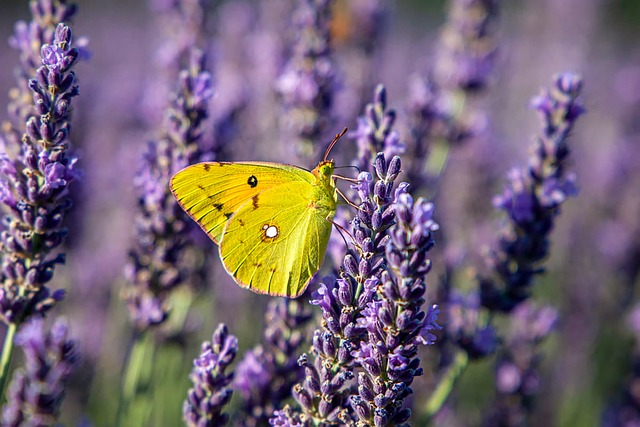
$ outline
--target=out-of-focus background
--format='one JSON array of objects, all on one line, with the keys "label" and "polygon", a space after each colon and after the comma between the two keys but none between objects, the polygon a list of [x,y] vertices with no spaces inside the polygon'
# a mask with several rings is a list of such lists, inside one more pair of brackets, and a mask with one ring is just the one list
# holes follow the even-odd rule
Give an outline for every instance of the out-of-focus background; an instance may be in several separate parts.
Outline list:
[{"label": "out-of-focus background", "polygon": [[[620,397],[632,369],[634,342],[628,319],[637,296],[640,244],[640,2],[633,0],[502,1],[496,36],[498,52],[488,85],[476,101],[486,127],[482,137],[453,148],[436,197],[436,216],[445,237],[432,256],[436,272],[447,256],[461,257],[461,265],[473,265],[501,221],[492,209],[491,198],[502,190],[508,170],[527,163],[529,144],[540,127],[528,101],[560,71],[581,73],[585,81],[584,98],[587,114],[579,120],[569,142],[572,153],[571,170],[576,173],[581,194],[564,205],[554,233],[546,271],[534,288],[534,299],[555,305],[559,312],[558,330],[545,342],[533,425],[584,426],[601,425],[604,412]],[[72,27],[76,38],[87,37],[91,58],[76,67],[81,96],[75,101],[71,139],[77,148],[86,177],[74,186],[74,208],[68,220],[67,264],[57,268],[53,286],[67,289],[68,296],[53,312],[68,318],[84,357],[63,407],[64,425],[76,425],[84,417],[99,427],[104,413],[112,410],[129,336],[126,310],[119,297],[123,282],[123,270],[135,231],[132,224],[137,202],[132,182],[147,142],[155,137],[161,113],[152,109],[154,98],[167,95],[152,88],[159,73],[158,46],[170,28],[161,28],[147,1],[81,1]],[[245,119],[228,149],[229,160],[297,161],[287,146],[280,142],[279,110],[271,88],[280,63],[268,50],[284,40],[262,40],[252,31],[257,22],[283,19],[262,2],[215,1],[208,24],[212,38],[209,62],[217,95],[211,106],[214,117],[240,97],[247,103]],[[354,126],[365,100],[352,95],[358,82],[386,85],[389,105],[397,110],[399,124],[403,124],[411,75],[426,75],[434,66],[438,40],[447,16],[446,1],[401,1],[389,5],[385,25],[367,68],[358,68],[356,55],[347,49],[350,25],[355,25],[343,0],[335,15],[336,64],[344,74],[330,133]],[[157,392],[158,425],[178,425],[183,396],[189,386],[188,374],[200,340],[209,339],[217,322],[224,322],[239,338],[241,352],[257,343],[262,332],[264,307],[268,298],[238,288],[213,256],[214,280],[189,317],[193,333],[184,358],[166,353],[162,373],[173,383]],[[493,361],[489,359],[470,366],[452,394],[457,425],[477,425],[492,392]],[[7,44],[16,20],[30,20],[27,1],[4,0],[0,1],[0,98],[5,105],[18,55]],[[414,408],[427,399],[431,349],[424,352],[425,376],[415,382]],[[354,149],[340,142],[333,151],[347,165]],[[459,275],[471,274],[471,267],[462,267]],[[284,7],[281,0],[272,7]]]}]

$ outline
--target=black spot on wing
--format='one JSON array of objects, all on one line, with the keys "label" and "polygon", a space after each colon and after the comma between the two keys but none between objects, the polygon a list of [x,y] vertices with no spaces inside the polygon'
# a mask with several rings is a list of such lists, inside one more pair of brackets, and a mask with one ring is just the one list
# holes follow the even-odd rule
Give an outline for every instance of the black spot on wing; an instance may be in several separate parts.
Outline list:
[{"label": "black spot on wing", "polygon": [[258,203],[259,198],[257,197],[260,195],[256,195],[252,197],[253,210],[254,209],[255,211],[258,207],[259,206]]},{"label": "black spot on wing", "polygon": [[224,217],[225,216],[227,220],[229,220],[233,214],[232,212],[230,213],[224,213]]},{"label": "black spot on wing", "polygon": [[205,191],[205,189],[203,185],[202,184],[198,184],[197,186],[201,191]]},{"label": "black spot on wing", "polygon": [[[213,207],[219,211],[221,211],[223,206],[222,204],[214,204]],[[214,197],[216,196],[212,195],[210,196],[208,197],[210,198]]]},{"label": "black spot on wing", "polygon": [[251,188],[255,188],[258,184],[258,181],[255,175],[251,175],[248,179],[247,183]]},{"label": "black spot on wing", "polygon": [[205,172],[209,172],[210,168],[210,165],[206,163],[203,166],[203,168]]}]

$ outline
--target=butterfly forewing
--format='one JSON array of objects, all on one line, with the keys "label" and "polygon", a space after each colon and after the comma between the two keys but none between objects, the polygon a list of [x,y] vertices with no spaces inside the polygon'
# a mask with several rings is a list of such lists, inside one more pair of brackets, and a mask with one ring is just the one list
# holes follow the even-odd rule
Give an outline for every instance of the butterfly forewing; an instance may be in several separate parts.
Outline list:
[{"label": "butterfly forewing", "polygon": [[315,177],[308,171],[294,166],[281,164],[254,162],[237,163],[219,162],[209,162],[192,165],[178,172],[172,179],[170,185],[172,191],[181,206],[201,227],[215,242],[219,244],[224,229],[227,222],[240,207],[262,192],[281,185],[293,182],[302,182],[313,184]]},{"label": "butterfly forewing", "polygon": [[247,287],[256,292],[274,295],[294,297],[299,296],[306,288],[311,278],[321,266],[331,230],[331,224],[328,220],[335,214],[335,195],[327,194],[323,188],[301,181],[294,181],[266,190],[240,207],[230,219],[223,233],[220,248],[220,254],[225,268],[241,286]]}]

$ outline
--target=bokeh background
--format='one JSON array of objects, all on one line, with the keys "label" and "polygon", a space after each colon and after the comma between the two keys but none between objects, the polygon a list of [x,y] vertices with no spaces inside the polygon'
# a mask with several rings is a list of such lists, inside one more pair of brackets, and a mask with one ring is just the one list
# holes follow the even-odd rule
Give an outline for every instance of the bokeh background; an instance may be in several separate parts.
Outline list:
[{"label": "bokeh background", "polygon": [[[508,170],[527,162],[529,144],[540,127],[528,101],[561,70],[580,73],[585,80],[584,101],[588,113],[579,120],[570,142],[580,195],[566,203],[553,234],[547,273],[536,282],[533,299],[554,305],[560,311],[557,331],[544,343],[539,396],[531,425],[586,426],[602,425],[605,412],[621,400],[631,378],[636,341],[629,321],[637,297],[640,245],[640,4],[633,0],[502,1],[496,36],[497,55],[487,88],[474,101],[483,121],[482,136],[453,148],[438,188],[425,191],[436,203],[436,215],[444,237],[432,256],[436,272],[447,256],[460,259],[458,275],[466,278],[501,221],[490,201],[502,189]],[[132,182],[147,142],[155,137],[162,112],[153,109],[154,98],[167,95],[153,86],[164,70],[159,69],[158,48],[167,33],[147,1],[80,1],[73,27],[75,37],[87,37],[92,57],[76,66],[81,95],[75,102],[72,135],[86,177],[73,188],[74,207],[68,219],[67,264],[57,269],[53,286],[68,289],[67,299],[55,308],[55,314],[67,317],[84,357],[64,404],[62,422],[75,426],[84,418],[101,427],[116,402],[118,382],[130,340],[126,310],[119,296],[123,283],[123,270],[135,231],[132,223],[137,203]],[[228,160],[298,161],[282,137],[273,85],[280,65],[270,50],[287,39],[260,41],[254,30],[272,19],[274,28],[286,23],[287,0],[272,4],[229,0],[214,2],[208,24],[212,39],[208,64],[214,76],[216,95],[211,107],[214,119],[241,105],[239,124],[227,149]],[[355,120],[376,82],[386,85],[389,106],[396,109],[401,124],[409,98],[409,76],[427,74],[434,66],[439,38],[447,17],[447,1],[406,1],[389,3],[384,30],[374,48],[375,61],[361,61],[349,48],[349,25],[348,4],[338,1],[335,47],[336,62],[344,77],[329,133],[355,126]],[[166,377],[166,386],[155,391],[154,425],[179,425],[182,399],[189,385],[188,374],[202,339],[209,339],[217,322],[224,322],[239,337],[241,353],[260,340],[266,298],[240,289],[223,273],[216,256],[211,256],[213,279],[188,315],[189,339],[165,351],[156,372]],[[493,392],[493,361],[488,359],[470,366],[457,384],[446,425],[478,425]],[[29,20],[27,1],[1,0],[0,13],[0,93],[5,104],[18,56],[7,44],[16,20]],[[429,394],[429,359],[436,352],[424,351],[425,376],[416,382],[415,407]],[[354,149],[341,142],[334,156],[348,165]]]}]

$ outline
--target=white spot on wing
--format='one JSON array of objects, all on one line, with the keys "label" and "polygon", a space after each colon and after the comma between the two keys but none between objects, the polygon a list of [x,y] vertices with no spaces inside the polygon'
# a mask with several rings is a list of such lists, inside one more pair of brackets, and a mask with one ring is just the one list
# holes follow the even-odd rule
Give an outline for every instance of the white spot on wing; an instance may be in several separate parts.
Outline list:
[{"label": "white spot on wing", "polygon": [[262,228],[263,228],[265,236],[265,237],[270,238],[274,238],[278,236],[279,232],[277,227],[273,225],[264,224]]}]

